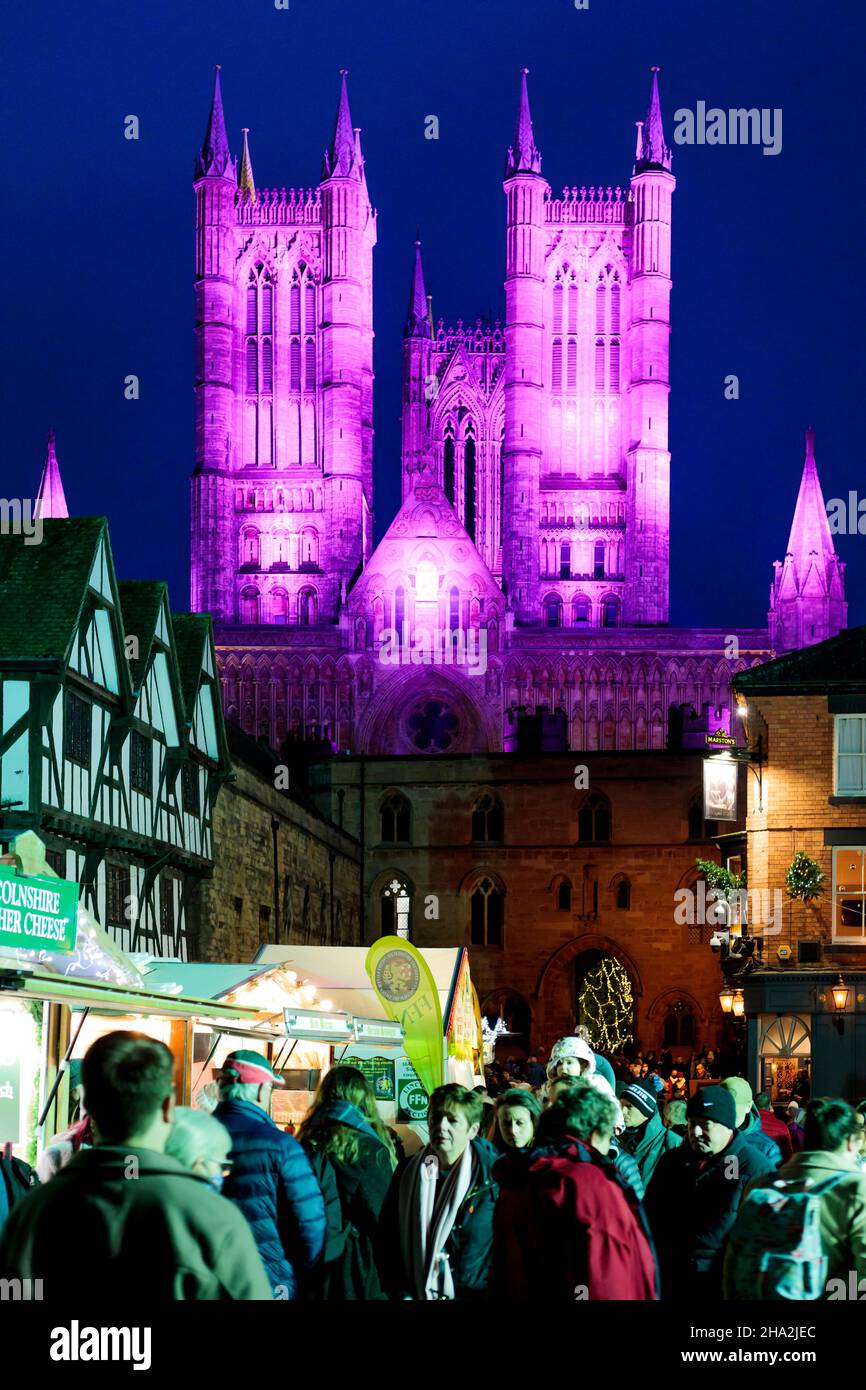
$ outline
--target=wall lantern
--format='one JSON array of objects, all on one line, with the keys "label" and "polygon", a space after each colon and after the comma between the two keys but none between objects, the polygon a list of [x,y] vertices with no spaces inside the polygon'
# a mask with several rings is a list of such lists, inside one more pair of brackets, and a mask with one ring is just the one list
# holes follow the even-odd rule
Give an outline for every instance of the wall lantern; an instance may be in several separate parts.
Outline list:
[{"label": "wall lantern", "polygon": [[746,1007],[744,995],[742,989],[737,989],[733,997],[732,1004],[732,1010],[733,1016],[739,1019],[744,1016]]},{"label": "wall lantern", "polygon": [[734,1000],[734,992],[728,985],[720,991],[719,1000],[723,1014],[731,1014]]},{"label": "wall lantern", "polygon": [[842,1013],[847,1010],[850,993],[850,989],[846,986],[841,973],[840,973],[836,982],[832,987],[831,991],[834,1007],[837,1013]]}]

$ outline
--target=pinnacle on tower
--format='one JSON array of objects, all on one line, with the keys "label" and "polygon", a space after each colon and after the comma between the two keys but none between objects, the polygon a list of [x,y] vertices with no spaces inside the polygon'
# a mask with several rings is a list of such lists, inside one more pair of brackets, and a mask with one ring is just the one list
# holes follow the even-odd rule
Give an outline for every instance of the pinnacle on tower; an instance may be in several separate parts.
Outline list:
[{"label": "pinnacle on tower", "polygon": [[66,519],[69,515],[55,450],[55,440],[54,429],[49,429],[47,452],[35,505],[34,512],[44,519]]},{"label": "pinnacle on tower", "polygon": [[520,94],[518,114],[513,145],[508,148],[506,163],[506,178],[521,172],[541,173],[541,154],[535,144],[529,103],[527,79],[528,69],[522,67]]},{"label": "pinnacle on tower", "polygon": [[249,128],[244,127],[242,131],[243,135],[243,149],[238,177],[238,184],[242,193],[248,194],[250,203],[256,201],[255,185],[248,145],[248,138]]},{"label": "pinnacle on tower", "polygon": [[334,132],[331,143],[324,156],[322,174],[323,180],[334,176],[345,177],[353,177],[360,180],[363,172],[363,162],[359,157],[359,146],[352,123],[348,100],[347,83],[347,70],[341,68],[341,87]]},{"label": "pinnacle on tower", "polygon": [[229,147],[223,110],[220,83],[220,65],[216,65],[213,100],[203,144],[196,161],[196,179],[209,175],[234,179],[236,175],[235,167]]},{"label": "pinnacle on tower", "polygon": [[424,283],[420,241],[415,241],[415,255],[408,312],[405,328],[405,337],[431,337],[429,305]]},{"label": "pinnacle on tower", "polygon": [[828,562],[835,562],[836,556],[814,454],[814,431],[810,425],[806,432],[806,453],[800,487],[786,553],[792,557],[798,574],[802,580],[813,562],[818,565],[819,570],[826,572]]},{"label": "pinnacle on tower", "polygon": [[649,167],[661,168],[671,170],[671,151],[665,142],[658,84],[659,66],[653,66],[650,100],[646,118],[639,136],[639,146],[635,166],[635,174]]}]

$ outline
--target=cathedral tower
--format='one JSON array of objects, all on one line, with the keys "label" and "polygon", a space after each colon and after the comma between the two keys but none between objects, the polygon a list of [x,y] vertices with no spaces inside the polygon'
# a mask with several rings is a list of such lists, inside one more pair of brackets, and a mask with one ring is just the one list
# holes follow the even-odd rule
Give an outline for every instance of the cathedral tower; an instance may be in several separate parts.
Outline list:
[{"label": "cathedral tower", "polygon": [[623,621],[628,625],[666,625],[669,615],[669,535],[670,455],[668,446],[669,349],[671,270],[671,201],[676,182],[671,172],[671,152],[665,143],[658,89],[658,68],[653,68],[651,95],[646,121],[638,128],[638,146],[632,179],[633,221],[631,252],[631,309],[627,335],[627,360],[630,364],[626,404],[628,425],[625,579]]},{"label": "cathedral tower", "polygon": [[539,545],[538,541],[539,485],[543,445],[543,312],[545,261],[545,198],[550,188],[541,174],[541,154],[535,144],[527,87],[527,69],[522,70],[515,139],[507,154],[504,187],[507,203],[506,304],[505,331],[505,396],[503,586],[518,621],[530,622],[538,618]]}]

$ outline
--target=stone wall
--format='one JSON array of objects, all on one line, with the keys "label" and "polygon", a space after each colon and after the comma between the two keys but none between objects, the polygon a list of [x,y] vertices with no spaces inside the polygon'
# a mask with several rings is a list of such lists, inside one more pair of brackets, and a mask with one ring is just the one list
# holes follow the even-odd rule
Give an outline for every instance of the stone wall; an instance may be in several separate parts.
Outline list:
[{"label": "stone wall", "polygon": [[[360,849],[357,843],[310,807],[274,788],[273,779],[234,756],[235,780],[222,787],[216,803],[214,821],[214,876],[198,884],[192,908],[199,960],[250,962],[262,943],[349,945],[359,944]],[[277,845],[277,892],[275,896],[274,825]]]},{"label": "stone wall", "polygon": [[[676,922],[674,891],[695,879],[695,857],[719,859],[712,840],[689,840],[689,804],[701,789],[702,753],[649,750],[623,753],[468,756],[464,757],[338,758],[316,768],[317,802],[334,817],[341,803],[346,829],[361,837],[362,777],[365,851],[365,941],[373,941],[382,929],[382,895],[393,878],[403,876],[411,896],[411,939],[419,946],[469,945],[473,978],[482,1003],[500,989],[517,993],[530,1009],[533,1045],[545,1046],[575,1025],[576,981],[583,967],[599,953],[617,958],[629,974],[636,1001],[636,1034],[642,1046],[660,1048],[666,1019],[679,1001],[695,1021],[695,1043],[715,1045],[721,1025],[719,965],[708,944],[713,928]],[[472,893],[487,878],[503,896],[502,945],[472,944]],[[505,833],[500,844],[472,842],[472,808],[488,792],[502,800]],[[580,842],[580,811],[595,792],[610,806],[611,834],[608,842]],[[381,807],[395,793],[408,799],[411,819],[408,843],[383,843]],[[588,788],[576,790],[574,769],[579,757],[588,769]],[[570,883],[570,907],[559,906],[558,887],[563,877]],[[628,907],[618,906],[621,879],[628,880]],[[673,1051],[687,1054],[694,1049],[688,1041]]]}]

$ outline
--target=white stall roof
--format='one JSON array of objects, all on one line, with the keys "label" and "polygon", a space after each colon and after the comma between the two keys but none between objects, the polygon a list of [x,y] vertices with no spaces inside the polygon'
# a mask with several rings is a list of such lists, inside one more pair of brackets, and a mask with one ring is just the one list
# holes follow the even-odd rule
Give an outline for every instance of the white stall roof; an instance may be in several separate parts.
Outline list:
[{"label": "white stall roof", "polygon": [[[329,999],[336,1010],[363,1017],[378,1018],[386,1017],[364,967],[369,947],[335,947],[263,945],[257,954],[255,964],[259,966],[282,966],[297,973],[299,981],[305,981],[315,986],[321,997]],[[431,971],[439,995],[444,1023],[462,947],[422,949],[421,954]]]},{"label": "white stall roof", "polygon": [[243,985],[267,974],[270,966],[247,964],[186,962],[164,958],[158,959],[138,956],[134,959],[145,979],[146,988],[152,992],[173,993],[178,985],[182,986],[182,994],[202,999],[220,999],[235,992]]}]

